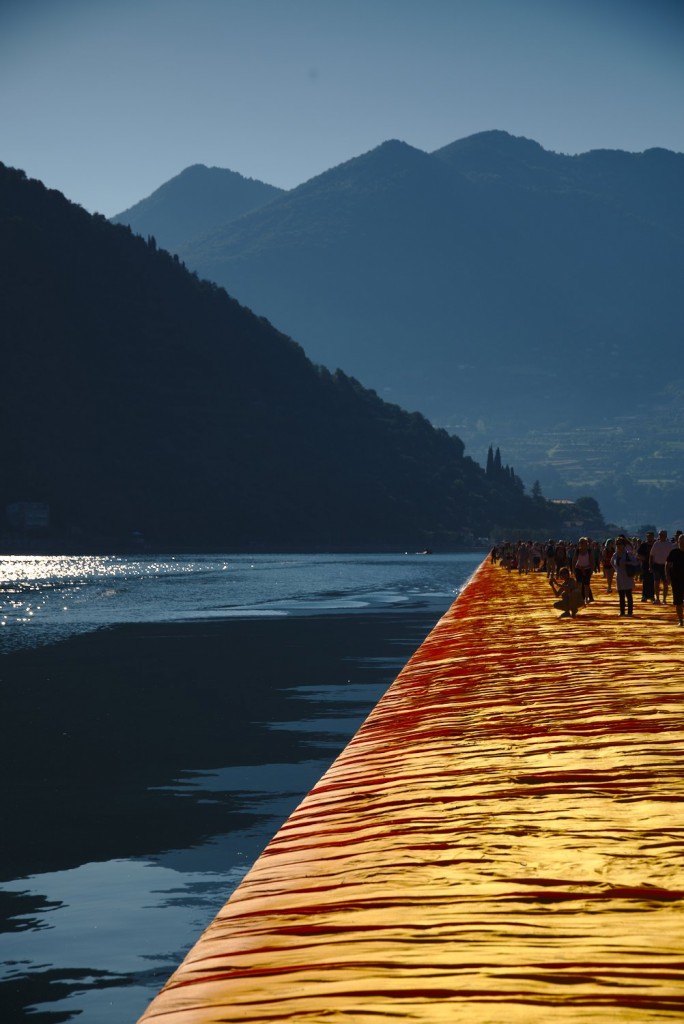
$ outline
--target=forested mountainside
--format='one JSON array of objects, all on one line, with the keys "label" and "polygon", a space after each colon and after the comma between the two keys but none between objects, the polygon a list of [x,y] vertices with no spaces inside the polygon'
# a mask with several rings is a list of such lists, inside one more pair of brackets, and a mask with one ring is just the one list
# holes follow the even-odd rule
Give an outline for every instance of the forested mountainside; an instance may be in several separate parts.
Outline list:
[{"label": "forested mountainside", "polygon": [[[462,437],[480,460],[490,442],[501,444],[528,481],[539,477],[547,493],[579,493],[586,486],[624,514],[672,514],[683,494],[674,466],[683,437],[669,437],[677,412],[675,396],[684,381],[678,362],[684,334],[680,288],[684,272],[684,155],[656,148],[638,154],[600,149],[574,157],[549,152],[535,142],[496,131],[471,136],[429,154],[392,140],[307,182],[246,215],[176,247],[185,262],[296,337],[311,359],[332,369],[341,366],[388,399],[420,412]],[[582,452],[588,447],[593,456],[582,478]]]},{"label": "forested mountainside", "polygon": [[381,399],[350,376],[313,366],[299,345],[212,284],[200,280],[155,244],[80,208],[17,170],[0,165],[0,306],[3,376],[0,411],[3,446],[0,505],[26,501],[49,502],[55,541],[85,548],[125,545],[134,530],[156,548],[223,550],[399,549],[454,545],[488,533],[495,527],[558,532],[564,522],[556,506],[527,496],[511,469],[489,475],[467,456],[460,440]]}]

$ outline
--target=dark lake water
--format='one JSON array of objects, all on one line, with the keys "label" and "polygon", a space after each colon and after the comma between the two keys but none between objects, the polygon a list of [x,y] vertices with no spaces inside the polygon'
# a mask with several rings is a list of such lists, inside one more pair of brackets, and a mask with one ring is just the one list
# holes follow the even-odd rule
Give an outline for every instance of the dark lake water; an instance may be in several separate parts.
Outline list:
[{"label": "dark lake water", "polygon": [[189,556],[177,557],[13,557],[0,559],[0,731],[4,782],[0,855],[0,1022],[109,1024],[135,1021],[295,806],[327,768],[481,562],[484,552],[446,555]]}]

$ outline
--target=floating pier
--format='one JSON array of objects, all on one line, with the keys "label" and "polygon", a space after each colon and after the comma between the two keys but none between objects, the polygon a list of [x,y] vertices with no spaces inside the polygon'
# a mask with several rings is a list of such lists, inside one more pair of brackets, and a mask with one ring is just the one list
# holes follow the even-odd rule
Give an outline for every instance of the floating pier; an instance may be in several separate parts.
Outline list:
[{"label": "floating pier", "polygon": [[596,601],[573,619],[559,620],[545,575],[519,574],[485,562],[392,684],[353,739],[273,838],[245,878],[140,1020],[148,1024],[319,1022],[455,1024],[645,1021],[684,1019],[684,636],[671,605],[641,604],[636,590],[634,618],[618,618],[617,597],[595,576]]}]

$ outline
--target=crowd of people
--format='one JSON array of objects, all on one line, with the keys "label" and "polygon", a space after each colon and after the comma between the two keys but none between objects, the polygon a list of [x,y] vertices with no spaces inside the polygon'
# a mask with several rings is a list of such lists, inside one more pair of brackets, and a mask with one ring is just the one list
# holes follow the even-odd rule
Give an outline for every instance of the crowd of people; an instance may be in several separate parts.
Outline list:
[{"label": "crowd of people", "polygon": [[641,603],[667,604],[669,597],[673,605],[679,627],[684,627],[684,535],[680,529],[670,538],[666,530],[660,530],[657,537],[649,531],[644,538],[621,535],[601,542],[583,536],[576,542],[550,540],[546,542],[532,541],[507,542],[492,548],[491,561],[500,564],[509,571],[545,573],[555,597],[554,607],[559,609],[561,618],[575,617],[580,609],[595,600],[594,589],[599,574],[605,583],[607,594],[617,591],[619,615],[627,617],[634,615],[635,592],[639,594]]}]

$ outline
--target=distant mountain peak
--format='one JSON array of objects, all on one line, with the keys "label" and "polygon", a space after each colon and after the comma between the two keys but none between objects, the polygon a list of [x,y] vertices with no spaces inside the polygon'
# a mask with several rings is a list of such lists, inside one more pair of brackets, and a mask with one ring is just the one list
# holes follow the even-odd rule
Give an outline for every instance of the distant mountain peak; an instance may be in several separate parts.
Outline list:
[{"label": "distant mountain peak", "polygon": [[522,136],[515,136],[501,130],[491,130],[472,135],[454,142],[433,152],[432,156],[449,165],[471,181],[489,184],[499,182],[508,186],[546,188],[555,178],[564,162],[574,159],[545,149],[537,142]]},{"label": "distant mountain peak", "polygon": [[278,191],[283,191],[277,187],[229,169],[216,166],[209,166],[202,163],[197,163],[188,166],[175,177],[163,184],[157,191],[169,188],[178,180],[190,178],[201,179],[214,178],[218,180],[228,180],[248,182],[253,182],[267,188],[274,188]]},{"label": "distant mountain peak", "polygon": [[401,140],[391,139],[329,170],[318,176],[319,180],[329,179],[338,176],[346,176],[351,172],[355,174],[366,171],[374,175],[385,172],[393,173],[408,168],[428,165],[431,161],[431,157],[423,151]]},{"label": "distant mountain peak", "polygon": [[504,144],[521,148],[525,147],[536,150],[542,150],[543,148],[537,141],[530,139],[525,136],[518,136],[501,129],[490,129],[467,136],[452,144],[464,147],[475,144],[490,143]]},{"label": "distant mountain peak", "polygon": [[522,136],[515,136],[503,130],[490,130],[471,135],[433,151],[432,156],[449,159],[459,156],[467,157],[470,162],[478,153],[485,157],[525,162],[531,160],[537,162],[541,159],[546,161],[554,159],[557,155],[551,151],[546,150],[537,142]]},{"label": "distant mountain peak", "polygon": [[208,169],[207,165],[200,163],[189,165],[189,166],[179,173],[178,177],[185,175],[191,174],[195,172],[200,172],[204,171]]},{"label": "distant mountain peak", "polygon": [[162,185],[149,196],[111,219],[113,223],[127,224],[137,234],[154,236],[161,247],[174,251],[184,242],[219,225],[226,224],[248,212],[257,209],[282,194],[284,190],[244,176],[234,171],[198,163],[190,166]]},{"label": "distant mountain peak", "polygon": [[369,152],[384,151],[388,152],[395,151],[399,151],[408,152],[406,151],[423,152],[400,139],[393,138],[386,140]]}]

